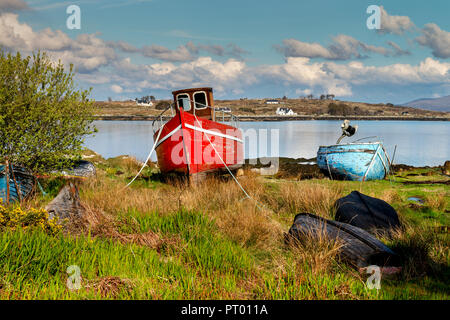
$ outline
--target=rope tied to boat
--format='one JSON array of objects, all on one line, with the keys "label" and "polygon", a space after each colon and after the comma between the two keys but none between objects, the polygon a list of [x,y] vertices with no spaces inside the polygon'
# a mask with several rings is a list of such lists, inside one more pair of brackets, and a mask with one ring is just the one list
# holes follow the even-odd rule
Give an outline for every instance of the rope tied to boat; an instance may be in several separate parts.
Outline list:
[{"label": "rope tied to boat", "polygon": [[145,166],[147,166],[147,162],[148,162],[150,158],[157,146],[162,132],[165,125],[164,123],[160,128],[159,132],[151,150],[146,159],[143,165],[139,171],[136,175],[123,189],[125,189],[131,185],[137,178],[141,173]]},{"label": "rope tied to boat", "polygon": [[[260,206],[258,201],[250,196],[232,172],[219,153],[210,139],[206,132],[204,132],[204,133],[213,149],[218,156],[221,161],[228,171],[236,183],[240,188],[246,196],[249,199],[253,200],[258,208],[262,210],[261,206]],[[200,128],[202,128],[201,124],[198,119],[196,115],[194,115],[195,118]],[[264,206],[263,204],[260,205]]]}]

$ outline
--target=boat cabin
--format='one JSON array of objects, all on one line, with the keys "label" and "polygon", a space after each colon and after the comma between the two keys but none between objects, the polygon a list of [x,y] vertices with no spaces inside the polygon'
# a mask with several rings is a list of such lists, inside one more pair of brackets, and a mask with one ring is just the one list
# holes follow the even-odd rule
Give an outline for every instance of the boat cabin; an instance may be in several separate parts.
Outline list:
[{"label": "boat cabin", "polygon": [[193,88],[174,91],[172,92],[174,99],[174,104],[177,111],[179,108],[183,108],[184,111],[188,113],[193,114],[199,117],[215,121],[214,110],[213,89],[210,87],[206,87],[202,88]]}]

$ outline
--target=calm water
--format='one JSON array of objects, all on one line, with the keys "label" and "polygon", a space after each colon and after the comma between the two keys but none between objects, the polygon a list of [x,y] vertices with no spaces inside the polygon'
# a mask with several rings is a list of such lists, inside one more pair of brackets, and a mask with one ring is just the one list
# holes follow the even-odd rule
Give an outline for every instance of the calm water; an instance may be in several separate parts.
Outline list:
[{"label": "calm water", "polygon": [[[450,160],[450,122],[402,121],[352,121],[351,125],[358,124],[358,131],[353,137],[344,138],[343,142],[349,142],[369,136],[378,136],[383,142],[391,158],[396,144],[397,146],[394,162],[418,166],[443,164],[446,160]],[[254,158],[256,156],[276,156],[277,151],[281,157],[301,158],[315,158],[318,146],[334,144],[341,133],[340,128],[341,121],[315,121],[254,122],[241,122],[239,126],[245,134],[256,132],[261,139],[266,128],[269,139],[269,144],[266,149],[262,143],[246,143],[245,152],[246,157]],[[140,160],[145,160],[153,144],[151,121],[96,121],[95,124],[99,131],[95,136],[87,139],[85,145],[107,158],[125,154],[134,156]],[[277,129],[279,134],[279,147],[274,149],[276,139],[270,140],[272,129]],[[152,160],[156,161],[156,157],[152,156]]]}]

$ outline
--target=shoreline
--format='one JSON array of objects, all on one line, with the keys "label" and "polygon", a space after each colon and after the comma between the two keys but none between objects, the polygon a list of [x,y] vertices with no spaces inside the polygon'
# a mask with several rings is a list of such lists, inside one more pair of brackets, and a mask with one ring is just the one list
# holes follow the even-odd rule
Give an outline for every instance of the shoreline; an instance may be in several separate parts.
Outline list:
[{"label": "shoreline", "polygon": [[[241,122],[253,122],[276,121],[289,121],[322,120],[342,120],[346,119],[351,120],[366,120],[381,121],[385,120],[392,121],[450,121],[450,117],[430,117],[408,116],[356,116],[352,115],[346,116],[329,116],[331,115],[321,116],[306,115],[296,116],[251,116],[243,115],[241,116],[236,116]],[[118,116],[106,115],[93,116],[93,120],[100,121],[153,121],[159,118],[157,116],[131,115],[120,115]],[[161,117],[163,121],[171,120],[172,116]]]}]

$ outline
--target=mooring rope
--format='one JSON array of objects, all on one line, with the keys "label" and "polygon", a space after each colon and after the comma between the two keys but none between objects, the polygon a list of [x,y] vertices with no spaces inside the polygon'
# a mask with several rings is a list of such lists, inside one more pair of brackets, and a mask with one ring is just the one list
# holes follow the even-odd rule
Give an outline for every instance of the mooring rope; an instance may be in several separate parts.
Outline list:
[{"label": "mooring rope", "polygon": [[161,134],[165,125],[164,123],[160,128],[160,130],[151,150],[148,156],[143,165],[137,174],[124,188],[124,189],[130,186],[140,174],[146,165],[155,149],[157,145]]},{"label": "mooring rope", "polygon": [[[215,152],[219,157],[219,158],[226,168],[236,183],[240,188],[246,196],[249,199],[253,200],[258,208],[262,210],[262,208],[258,205],[259,203],[256,199],[252,198],[243,187],[229,168],[227,164],[225,163],[220,154],[216,149],[214,145],[211,141],[209,137],[205,131],[204,133]],[[196,115],[194,115],[195,118],[200,128],[202,128],[201,124],[198,119]],[[265,207],[262,203],[261,205]]]},{"label": "mooring rope", "polygon": [[[214,145],[211,141],[209,137],[205,131],[204,133],[208,140],[215,152],[219,157],[219,158],[226,168],[235,181],[239,186],[244,193],[248,198],[252,198],[250,196],[245,190],[234,175],[222,158],[220,154],[216,149]],[[194,115],[195,118],[200,128],[202,128],[201,124],[198,119],[196,115]]]},{"label": "mooring rope", "polygon": [[44,190],[42,186],[41,185],[37,179],[37,184],[40,190],[45,197],[47,194]]}]

